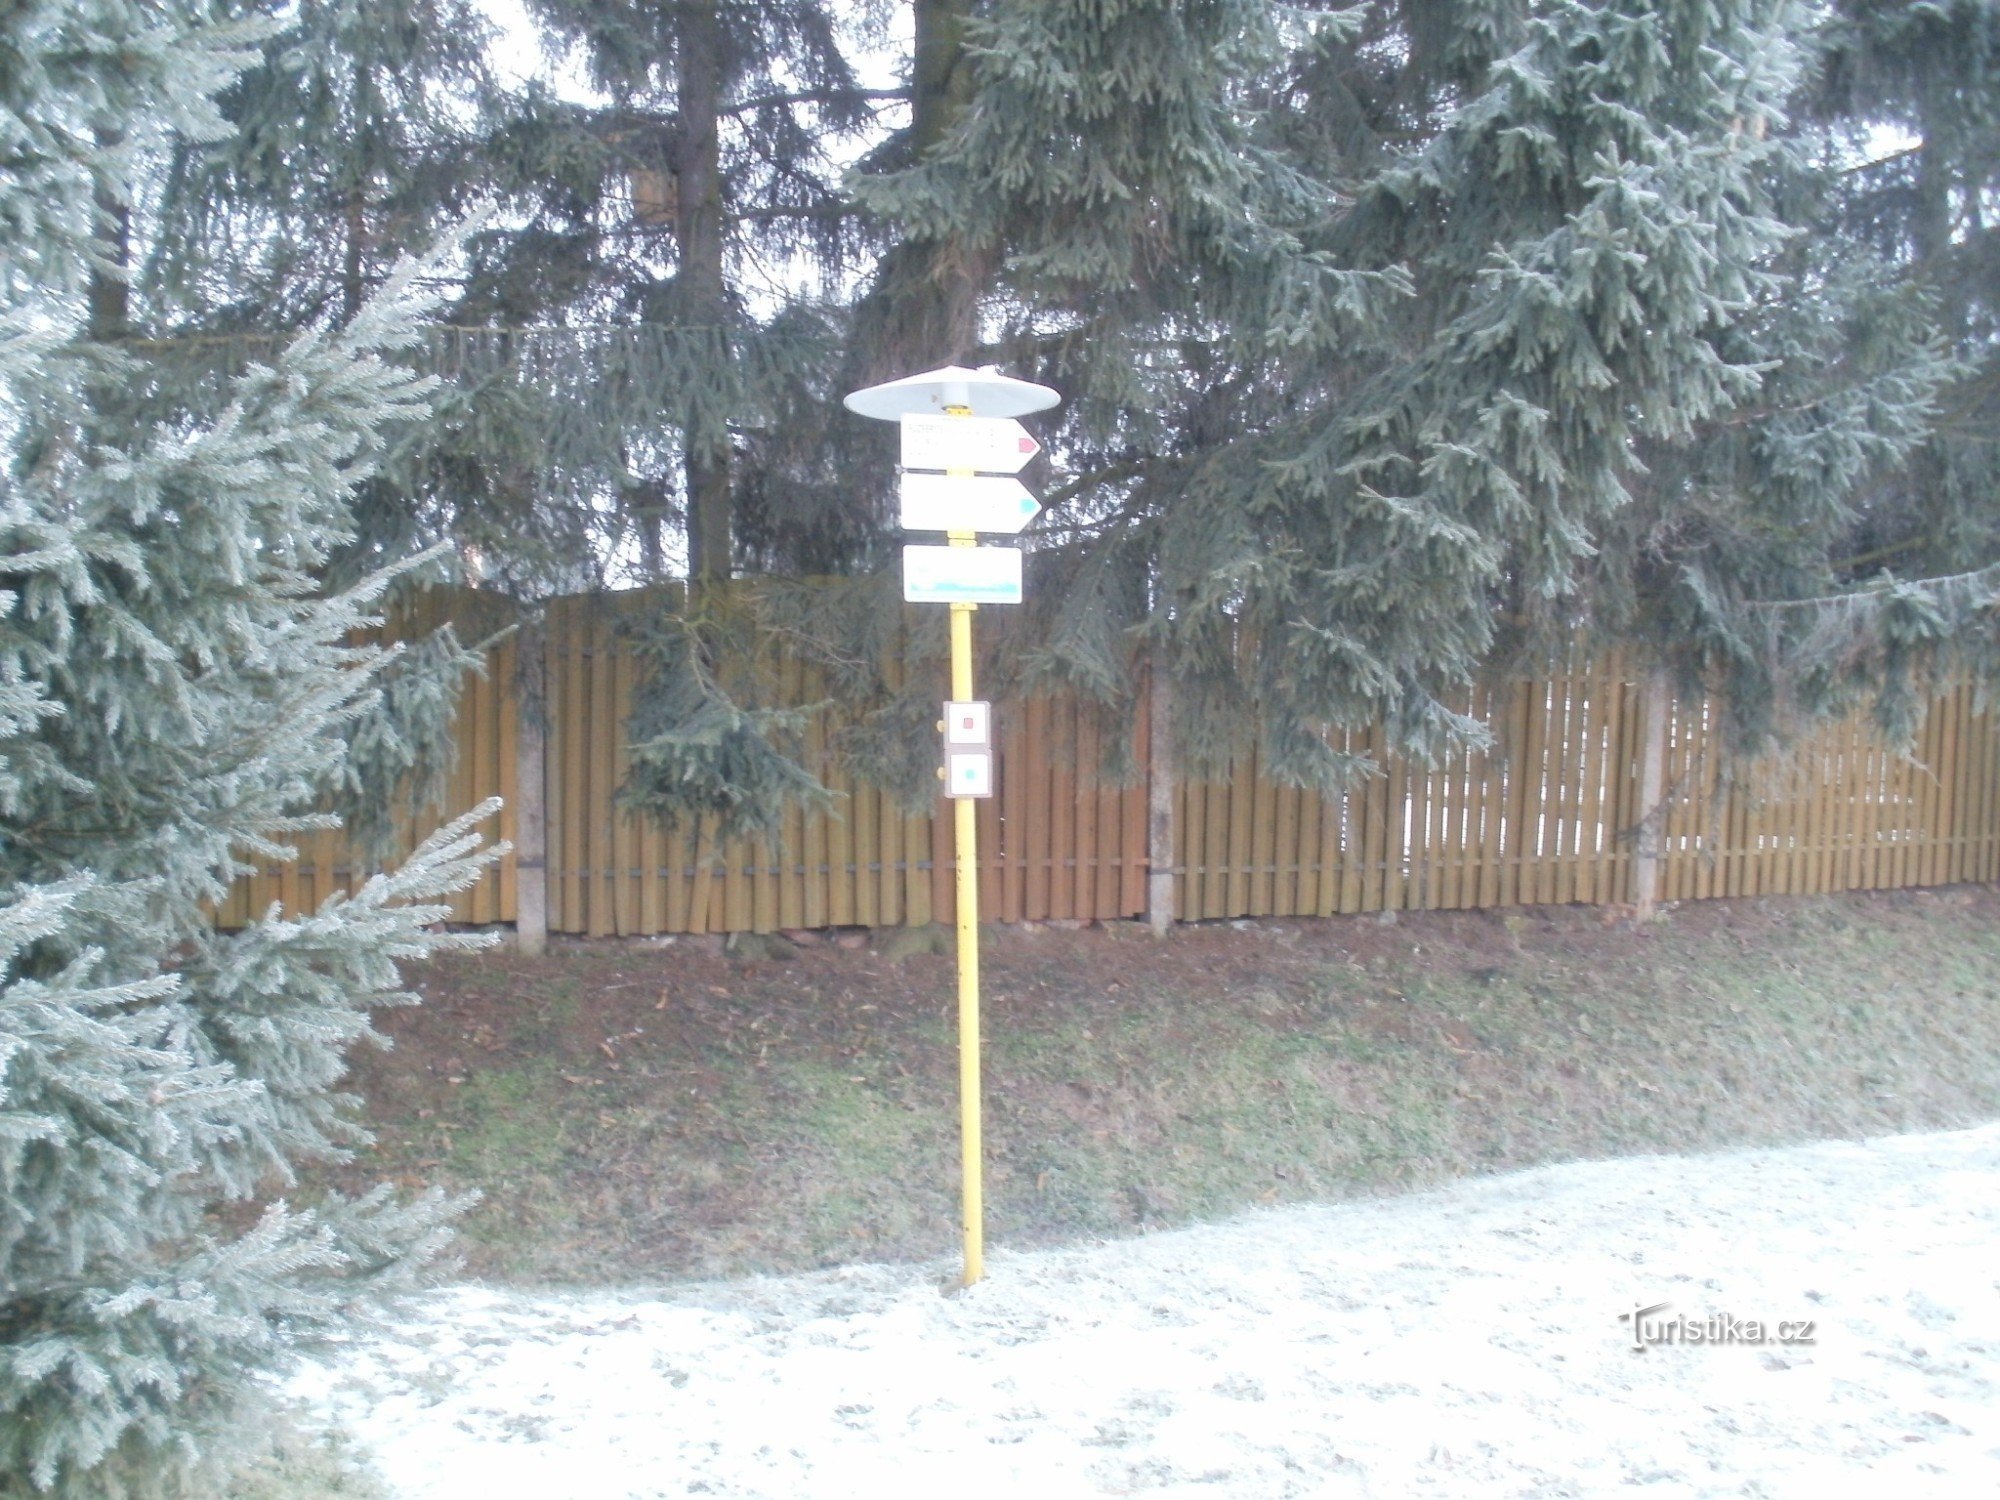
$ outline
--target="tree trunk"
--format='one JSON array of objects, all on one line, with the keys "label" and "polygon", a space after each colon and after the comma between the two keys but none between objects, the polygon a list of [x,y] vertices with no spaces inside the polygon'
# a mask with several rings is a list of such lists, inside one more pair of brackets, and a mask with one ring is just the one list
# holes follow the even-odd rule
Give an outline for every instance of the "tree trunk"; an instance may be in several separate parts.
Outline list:
[{"label": "tree trunk", "polygon": [[[970,0],[914,0],[914,63],[913,140],[919,159],[943,141],[969,108],[974,94],[973,62],[965,50],[965,33],[971,10]],[[931,261],[927,281],[936,294],[925,331],[934,346],[920,357],[955,363],[971,362],[979,348],[979,297],[985,277],[984,256],[971,248],[959,234],[953,234],[926,247]]]},{"label": "tree trunk", "polygon": [[[97,253],[100,263],[91,270],[86,294],[89,336],[95,341],[110,341],[130,335],[130,211],[125,201],[101,178],[93,196],[99,216]],[[123,142],[122,132],[98,131],[99,149],[112,152]]]},{"label": "tree trunk", "polygon": [[[679,257],[678,284],[683,318],[713,340],[716,358],[726,361],[729,356],[719,133],[719,102],[723,66],[719,16],[713,0],[684,7],[680,40],[678,100],[680,130],[678,146],[679,187],[674,226]],[[726,419],[697,417],[684,432],[689,576],[699,582],[726,579],[732,569],[732,504],[729,436]]]},{"label": "tree trunk", "polygon": [[342,281],[342,324],[351,323],[358,314],[365,296],[364,267],[365,203],[362,193],[358,187],[349,192],[343,211],[343,229],[344,235]]},{"label": "tree trunk", "polygon": [[355,177],[350,184],[342,208],[342,233],[341,324],[348,325],[357,316],[365,299],[365,257],[368,133],[371,105],[372,81],[365,68],[357,64],[353,70],[354,105],[357,127]]}]

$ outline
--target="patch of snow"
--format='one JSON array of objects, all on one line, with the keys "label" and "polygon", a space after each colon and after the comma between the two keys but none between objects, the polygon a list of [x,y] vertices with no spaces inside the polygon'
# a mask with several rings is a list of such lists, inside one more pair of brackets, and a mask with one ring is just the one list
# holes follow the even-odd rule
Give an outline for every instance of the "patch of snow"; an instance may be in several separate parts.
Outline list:
[{"label": "patch of snow", "polygon": [[[348,1428],[405,1500],[615,1500],[619,1497],[1180,1497],[1597,1495],[1636,1487],[1654,1496],[2000,1495],[2000,1124],[1962,1132],[1693,1158],[1652,1157],[1546,1168],[1397,1199],[1259,1212],[1229,1223],[1050,1252],[992,1252],[984,1283],[946,1296],[952,1267],[881,1267],[587,1296],[529,1296],[464,1286],[413,1303],[404,1322],[300,1373],[291,1391]],[[1814,1320],[1811,1346],[1667,1345],[1636,1352],[1623,1313],[1665,1301],[1660,1317]]]}]

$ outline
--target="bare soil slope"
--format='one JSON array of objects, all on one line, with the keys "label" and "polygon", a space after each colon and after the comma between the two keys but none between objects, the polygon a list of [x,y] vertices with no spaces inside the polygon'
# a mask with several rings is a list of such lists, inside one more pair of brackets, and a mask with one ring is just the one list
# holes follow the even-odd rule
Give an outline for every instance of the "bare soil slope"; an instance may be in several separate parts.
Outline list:
[{"label": "bare soil slope", "polygon": [[[1343,1199],[1540,1162],[1944,1128],[2000,1117],[2000,895],[1970,888],[1682,906],[1641,927],[1581,908],[1182,927],[1165,941],[1101,930],[992,930],[985,941],[989,1233],[995,1245],[1022,1247],[1216,1217],[1248,1205]],[[463,1236],[472,1273],[526,1283],[604,1283],[938,1257],[957,1245],[957,1118],[951,960],[814,944],[780,960],[747,961],[685,944],[571,943],[531,961],[504,950],[436,962],[418,975],[427,1004],[386,1018],[395,1049],[362,1059],[357,1080],[380,1132],[378,1147],[338,1175],[349,1187],[387,1177],[483,1190]]]}]

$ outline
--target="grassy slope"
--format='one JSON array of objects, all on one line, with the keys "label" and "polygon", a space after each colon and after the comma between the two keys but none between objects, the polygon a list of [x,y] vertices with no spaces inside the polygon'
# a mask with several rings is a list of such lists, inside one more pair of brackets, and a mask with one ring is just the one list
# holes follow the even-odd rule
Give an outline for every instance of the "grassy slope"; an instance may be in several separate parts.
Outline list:
[{"label": "grassy slope", "polygon": [[[1376,1192],[1539,1161],[1943,1127],[2000,1115],[2000,897],[1963,890],[1686,906],[1636,930],[1580,909],[1186,928],[1162,944],[1089,932],[993,933],[987,945],[989,1235],[996,1244],[1030,1244],[1217,1216],[1251,1204]],[[527,962],[504,952],[437,963],[421,976],[430,1004],[390,1020],[399,1047],[361,1070],[382,1144],[346,1176],[480,1186],[487,1200],[464,1227],[471,1270],[523,1282],[631,1280],[949,1255],[956,1247],[957,1141],[950,963],[814,948],[794,962],[742,965],[680,947],[593,943]]]}]

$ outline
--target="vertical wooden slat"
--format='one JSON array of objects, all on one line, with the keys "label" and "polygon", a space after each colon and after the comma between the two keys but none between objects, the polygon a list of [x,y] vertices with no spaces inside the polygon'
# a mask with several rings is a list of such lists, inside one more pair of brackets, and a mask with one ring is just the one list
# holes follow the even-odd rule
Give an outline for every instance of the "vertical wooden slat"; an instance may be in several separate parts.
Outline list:
[{"label": "vertical wooden slat", "polygon": [[[1354,914],[1363,910],[1363,871],[1366,843],[1366,781],[1350,779],[1336,807],[1330,807],[1328,821],[1323,827],[1323,849],[1330,843],[1337,852],[1338,866],[1324,881],[1334,894],[1328,913]],[[1353,756],[1365,755],[1365,736],[1350,728],[1343,731],[1344,748]]]},{"label": "vertical wooden slat", "polygon": [[1820,892],[1839,890],[1839,874],[1844,854],[1841,822],[1846,773],[1844,721],[1833,721],[1823,726],[1821,751],[1814,791],[1815,812],[1809,822],[1816,848],[1813,864],[1814,890]]},{"label": "vertical wooden slat", "polygon": [[1322,881],[1328,873],[1321,856],[1320,839],[1322,822],[1327,812],[1327,799],[1315,789],[1305,788],[1299,791],[1297,799],[1297,825],[1294,833],[1293,854],[1295,873],[1292,903],[1293,913],[1300,916],[1317,916],[1320,910]]},{"label": "vertical wooden slat", "polygon": [[1978,874],[1979,880],[2000,880],[2000,712],[1994,711],[1994,704],[1987,704],[1980,716],[1980,767],[1974,781],[1980,790],[1980,837],[1986,850]]},{"label": "vertical wooden slat", "polygon": [[607,609],[601,605],[591,611],[589,674],[588,680],[590,777],[586,851],[588,931],[592,937],[613,935],[616,929],[614,845],[612,827],[615,815],[610,794],[615,783],[620,728],[615,689],[614,623]]},{"label": "vertical wooden slat", "polygon": [[1830,803],[1828,790],[1833,769],[1831,725],[1816,725],[1811,732],[1811,743],[1804,764],[1796,769],[1795,798],[1797,809],[1795,828],[1799,851],[1795,859],[1795,889],[1802,894],[1817,894],[1824,890],[1825,819]]},{"label": "vertical wooden slat", "polygon": [[[1170,777],[1162,787],[1154,780],[1158,773],[1149,767],[1138,784],[1146,794],[1148,915],[1166,926],[1180,914],[1180,881],[1176,872],[1178,825],[1177,791]],[[1119,868],[1122,834],[1120,789],[1098,779],[1093,799],[1095,823],[1093,917],[1098,920],[1113,920],[1121,908],[1121,872]],[[1100,763],[1104,725],[1099,724],[1099,746],[1093,757],[1093,767]],[[1164,889],[1154,883],[1157,877],[1164,877]]]},{"label": "vertical wooden slat", "polygon": [[639,863],[639,831],[633,816],[615,805],[615,788],[624,781],[630,763],[625,728],[630,712],[634,664],[622,638],[607,632],[605,644],[610,654],[609,673],[612,724],[612,764],[606,786],[601,793],[606,803],[604,815],[609,829],[609,892],[614,930],[623,937],[638,932],[639,886],[636,876]]},{"label": "vertical wooden slat", "polygon": [[1288,785],[1274,789],[1272,804],[1273,827],[1271,841],[1272,874],[1268,907],[1273,915],[1294,916],[1299,914],[1298,893],[1300,871],[1299,840],[1302,795],[1299,787]]},{"label": "vertical wooden slat", "polygon": [[[846,769],[833,769],[824,783],[835,796],[823,822],[823,857],[827,868],[825,920],[829,926],[848,926],[856,924],[851,778]],[[948,838],[950,820],[948,816],[945,820]]]},{"label": "vertical wooden slat", "polygon": [[1365,784],[1361,801],[1361,840],[1362,858],[1358,899],[1355,911],[1371,912],[1383,909],[1386,903],[1386,864],[1389,841],[1390,770],[1381,726],[1372,724],[1367,731],[1368,752],[1379,769]]},{"label": "vertical wooden slat", "polygon": [[1248,745],[1235,760],[1224,800],[1228,819],[1225,841],[1226,858],[1222,903],[1215,915],[1232,918],[1248,915],[1249,909],[1249,873],[1252,832],[1254,828],[1256,795],[1261,758],[1255,745]]},{"label": "vertical wooden slat", "polygon": [[1572,842],[1568,813],[1569,784],[1573,777],[1572,726],[1575,685],[1565,663],[1559,663],[1551,673],[1545,758],[1547,769],[1542,841],[1543,861],[1537,884],[1540,902],[1560,905],[1568,900]]},{"label": "vertical wooden slat", "polygon": [[1950,836],[1951,799],[1956,773],[1954,753],[1956,721],[1956,692],[1949,690],[1933,697],[1927,718],[1926,737],[1930,747],[1929,765],[1932,773],[1926,784],[1925,851],[1922,880],[1925,885],[1944,884],[1951,879],[1949,862],[1952,851]]},{"label": "vertical wooden slat", "polygon": [[1742,812],[1740,839],[1741,894],[1749,897],[1763,894],[1769,843],[1766,826],[1769,821],[1772,786],[1772,768],[1767,762],[1757,761],[1747,766],[1738,790]]},{"label": "vertical wooden slat", "polygon": [[1784,894],[1790,891],[1790,850],[1793,843],[1794,776],[1797,756],[1782,751],[1774,760],[1770,782],[1771,793],[1765,823],[1766,859],[1765,893]]},{"label": "vertical wooden slat", "polygon": [[748,930],[754,926],[753,893],[751,871],[762,852],[760,839],[735,838],[720,845],[723,859],[720,887],[721,910],[717,930],[732,933]]},{"label": "vertical wooden slat", "polygon": [[1633,842],[1622,836],[1630,824],[1626,821],[1628,790],[1636,774],[1639,742],[1631,732],[1632,697],[1622,653],[1615,653],[1606,670],[1605,687],[1607,702],[1597,807],[1599,854],[1598,872],[1593,883],[1593,900],[1600,903],[1632,902],[1627,874]]},{"label": "vertical wooden slat", "polygon": [[1957,830],[1963,841],[1963,856],[1959,863],[1957,880],[1969,882],[1983,879],[1983,790],[1980,780],[1980,770],[1983,759],[1983,716],[1978,715],[1976,693],[1971,683],[1961,684],[1959,788],[1955,804]]},{"label": "vertical wooden slat", "polygon": [[[829,822],[838,812],[815,807],[800,819],[798,853],[803,866],[801,881],[800,921],[805,928],[818,929],[833,925],[831,889],[838,873],[829,868],[830,854]],[[807,748],[821,774],[822,784],[831,786],[834,774],[826,741],[826,725],[816,720],[807,730]],[[820,684],[815,680],[812,687],[817,690]]]},{"label": "vertical wooden slat", "polygon": [[[787,929],[808,927],[805,911],[805,828],[811,812],[797,804],[787,809],[781,820],[779,846],[773,856],[778,868],[776,926]],[[782,660],[779,667],[780,701],[790,707],[818,701],[821,695],[810,691],[817,684],[809,681],[803,663],[792,657]],[[816,712],[806,723],[800,749],[804,765],[823,780],[826,769],[824,748],[825,714]]]},{"label": "vertical wooden slat", "polygon": [[1928,707],[1913,748],[1915,758],[1910,777],[1911,834],[1905,868],[1904,882],[1912,886],[1928,884],[1928,865],[1933,852],[1931,824],[1937,782],[1935,749],[1933,735],[1936,716],[1934,701]]},{"label": "vertical wooden slat", "polygon": [[1575,662],[1570,673],[1572,711],[1566,737],[1570,743],[1568,780],[1570,784],[1565,798],[1568,858],[1564,900],[1573,903],[1592,900],[1591,878],[1596,846],[1596,828],[1584,826],[1588,789],[1601,768],[1596,746],[1600,733],[1599,719],[1605,710],[1605,698],[1596,663]]},{"label": "vertical wooden slat", "polygon": [[1252,782],[1251,821],[1248,845],[1248,877],[1245,883],[1245,913],[1254,916],[1267,916],[1275,913],[1274,897],[1276,856],[1277,785],[1270,777],[1260,755],[1256,775]]},{"label": "vertical wooden slat", "polygon": [[520,682],[527,702],[514,702],[515,756],[516,850],[513,861],[516,878],[514,897],[517,941],[522,951],[530,956],[544,952],[550,921],[548,785],[549,768],[548,747],[559,736],[551,720],[552,705],[548,697],[547,620],[524,636],[518,649],[528,657],[523,667],[521,655],[515,658],[516,668],[505,680],[511,684]]},{"label": "vertical wooden slat", "polygon": [[[1345,893],[1350,851],[1347,846],[1346,808],[1351,797],[1351,781],[1348,790],[1342,792],[1338,798],[1318,797],[1318,842],[1316,866],[1318,888],[1315,914],[1326,917],[1347,909],[1341,905]],[[1353,738],[1349,730],[1341,730],[1342,749],[1352,752]]]},{"label": "vertical wooden slat", "polygon": [[1605,782],[1610,754],[1608,732],[1619,706],[1609,661],[1600,657],[1590,662],[1580,745],[1574,844],[1577,858],[1570,899],[1577,902],[1598,903],[1609,899],[1602,891],[1609,840],[1605,828]]},{"label": "vertical wooden slat", "polygon": [[1520,897],[1520,860],[1522,849],[1523,788],[1529,688],[1527,682],[1513,681],[1496,688],[1498,713],[1495,727],[1501,730],[1496,748],[1496,770],[1500,780],[1496,795],[1499,812],[1494,836],[1497,886],[1496,905],[1515,905]]},{"label": "vertical wooden slat", "polygon": [[1205,873],[1200,917],[1212,919],[1227,916],[1227,892],[1231,811],[1231,780],[1209,781],[1204,788],[1205,831],[1203,840]]},{"label": "vertical wooden slat", "polygon": [[1531,683],[1521,770],[1522,777],[1521,804],[1523,842],[1518,852],[1520,862],[1520,898],[1523,904],[1542,904],[1548,900],[1548,865],[1547,804],[1549,799],[1548,758],[1548,726],[1552,688],[1546,677],[1538,677]]},{"label": "vertical wooden slat", "polygon": [[1580,682],[1572,663],[1565,662],[1553,706],[1551,738],[1556,751],[1552,758],[1554,860],[1549,886],[1551,901],[1563,905],[1575,900],[1575,880],[1580,844],[1578,827],[1577,792],[1582,770],[1580,763],[1581,741],[1580,728],[1585,706],[1582,699],[1584,684]]},{"label": "vertical wooden slat", "polygon": [[1715,773],[1707,755],[1706,701],[1698,698],[1685,706],[1681,725],[1688,738],[1685,771],[1691,791],[1689,832],[1699,855],[1690,866],[1692,883],[1689,895],[1697,899],[1712,896],[1722,871],[1721,854],[1722,816],[1718,801]]},{"label": "vertical wooden slat", "polygon": [[1888,850],[1886,887],[1901,888],[1908,884],[1908,874],[1912,818],[1910,809],[1913,774],[1912,752],[1899,751],[1893,755],[1889,771],[1890,792],[1887,800],[1889,812],[1885,820],[1893,836]]},{"label": "vertical wooden slat", "polygon": [[1850,715],[1846,721],[1843,739],[1843,757],[1846,761],[1845,794],[1842,811],[1844,855],[1840,888],[1850,890],[1865,888],[1865,809],[1867,792],[1866,777],[1865,737],[1857,716]]},{"label": "vertical wooden slat", "polygon": [[1753,799],[1747,781],[1750,768],[1733,768],[1725,809],[1725,830],[1722,845],[1726,860],[1721,894],[1736,898],[1746,894],[1750,846],[1749,813]]},{"label": "vertical wooden slat", "polygon": [[1478,767],[1481,780],[1481,820],[1479,854],[1478,906],[1488,908],[1501,904],[1506,855],[1506,812],[1504,796],[1506,789],[1506,716],[1513,699],[1505,687],[1484,679],[1478,689],[1484,717],[1495,737],[1492,747],[1479,753]]},{"label": "vertical wooden slat", "polygon": [[1951,738],[1953,770],[1949,820],[1952,854],[1948,877],[1955,884],[1973,878],[1972,847],[1968,818],[1974,793],[1970,778],[1970,769],[1974,758],[1972,737],[1971,690],[1967,684],[1954,686],[1955,710],[1955,729]]},{"label": "vertical wooden slat", "polygon": [[1016,830],[1024,847],[1021,904],[1017,914],[1008,920],[1045,920],[1050,914],[1052,806],[1051,705],[1047,698],[1039,695],[1024,705],[1026,774],[1021,805],[1024,825]]},{"label": "vertical wooden slat", "polygon": [[1882,875],[1881,840],[1882,799],[1886,795],[1887,765],[1882,747],[1864,730],[1857,727],[1857,769],[1861,796],[1858,811],[1859,816],[1857,889],[1878,889]]},{"label": "vertical wooden slat", "polygon": [[562,856],[563,932],[581,934],[586,930],[586,835],[588,816],[589,765],[587,754],[587,660],[585,656],[585,600],[566,601],[559,650],[562,724],[560,730],[563,752],[560,769],[561,804],[563,809]]},{"label": "vertical wooden slat", "polygon": [[1098,774],[1100,752],[1099,713],[1092,707],[1079,704],[1076,711],[1076,753],[1075,776],[1077,790],[1074,833],[1075,855],[1073,917],[1086,922],[1105,915],[1102,897],[1105,870],[1099,864],[1098,829],[1102,795]]},{"label": "vertical wooden slat", "polygon": [[872,927],[881,923],[878,869],[883,855],[878,847],[879,821],[875,789],[856,779],[850,785],[845,814],[852,833],[854,904],[854,920],[857,925]]},{"label": "vertical wooden slat", "polygon": [[[994,796],[981,802],[976,809],[976,858],[980,921],[1006,921],[1004,913],[1006,881],[1005,863],[1009,852],[1003,841],[1003,819],[1009,781],[1019,771],[1009,755],[1003,737],[995,761],[996,788]],[[950,858],[955,861],[955,833],[950,800],[940,802],[938,816],[945,825],[944,835],[947,847],[953,850]],[[954,885],[952,906],[955,912],[956,892]]]},{"label": "vertical wooden slat", "polygon": [[296,853],[290,857],[279,859],[276,864],[277,884],[277,897],[287,917],[296,919],[303,914],[302,899],[302,876],[301,865],[305,857],[303,853]]},{"label": "vertical wooden slat", "polygon": [[[456,768],[450,793],[442,806],[431,811],[435,816],[425,820],[434,825],[458,811],[475,806],[480,799],[486,756],[491,753],[492,741],[483,731],[490,706],[487,700],[488,684],[483,675],[471,672],[461,686],[459,704],[452,731],[457,749]],[[482,893],[491,876],[490,870],[468,890],[458,893],[453,902],[456,920],[475,923],[490,919],[482,917]],[[491,836],[491,826],[482,831]]]},{"label": "vertical wooden slat", "polygon": [[[1148,854],[1151,823],[1148,784],[1144,781],[1138,781],[1117,792],[1121,841],[1119,856],[1120,875],[1118,917],[1128,919],[1144,916],[1148,908]],[[1143,764],[1147,755],[1147,744],[1142,726],[1134,726],[1135,741],[1129,752]]]},{"label": "vertical wooden slat", "polygon": [[1077,704],[1072,696],[1066,695],[1051,701],[1047,712],[1050,739],[1047,916],[1051,919],[1072,919],[1075,913],[1077,869],[1075,831],[1077,795]]},{"label": "vertical wooden slat", "polygon": [[1614,884],[1620,846],[1617,810],[1621,778],[1633,749],[1624,734],[1625,710],[1624,674],[1621,657],[1615,652],[1600,665],[1597,726],[1593,747],[1594,769],[1587,796],[1589,870],[1583,899],[1600,905],[1626,899],[1621,888]]},{"label": "vertical wooden slat", "polygon": [[1981,803],[1981,791],[1977,777],[1980,760],[1981,719],[1977,713],[1974,689],[1969,683],[1960,685],[1960,736],[1958,748],[1958,779],[1954,802],[1955,832],[1960,840],[1961,855],[1956,864],[1955,880],[1965,882],[1981,879],[1981,842],[1978,831]]},{"label": "vertical wooden slat", "polygon": [[1020,922],[1028,905],[1028,829],[1036,800],[1036,773],[1040,768],[1040,746],[1028,745],[1028,716],[1021,705],[1007,715],[1004,735],[1006,770],[1000,791],[1000,841],[997,848],[1004,859],[1000,868],[1000,906],[993,916],[1001,922]]},{"label": "vertical wooden slat", "polygon": [[875,795],[876,848],[879,862],[876,876],[878,920],[885,926],[900,924],[904,920],[903,899],[903,823],[894,798],[878,788]]},{"label": "vertical wooden slat", "polygon": [[[1995,837],[1995,810],[2000,807],[2000,788],[1996,788],[1996,751],[1995,718],[1989,707],[1975,714],[1972,743],[1976,753],[1972,761],[1971,778],[1975,793],[1972,828],[1977,852],[1971,878],[1980,881],[1992,881],[2000,867],[2000,840]],[[1974,706],[1978,707],[1974,691]]]},{"label": "vertical wooden slat", "polygon": [[1823,819],[1828,800],[1826,790],[1832,770],[1830,724],[1814,725],[1807,755],[1795,766],[1792,827],[1795,846],[1793,888],[1797,894],[1814,894],[1820,891]]},{"label": "vertical wooden slat", "polygon": [[686,883],[687,909],[681,924],[681,931],[695,935],[705,934],[713,930],[711,895],[714,884],[713,818],[705,816],[692,823],[687,838],[689,853],[689,876]]},{"label": "vertical wooden slat", "polygon": [[[1639,673],[1628,666],[1619,674],[1620,712],[1613,768],[1615,795],[1610,809],[1607,833],[1613,853],[1610,883],[1604,899],[1638,903],[1636,839],[1628,834],[1637,827],[1640,815],[1639,762],[1642,751],[1642,708],[1644,692],[1637,680]],[[1662,892],[1671,844],[1659,844],[1660,863],[1652,891]],[[1667,826],[1665,810],[1656,830],[1663,837]]]},{"label": "vertical wooden slat", "polygon": [[[955,852],[952,845],[952,818],[949,801],[941,797],[933,800],[930,817],[927,822],[931,865],[931,907],[933,921],[948,923],[955,921]],[[984,834],[987,808],[981,807],[980,832]],[[982,880],[981,898],[983,903],[988,899]]]},{"label": "vertical wooden slat", "polygon": [[933,905],[934,875],[932,852],[932,823],[927,813],[907,813],[902,816],[904,859],[904,921],[909,925],[926,925],[940,918]]},{"label": "vertical wooden slat", "polygon": [[1865,791],[1861,728],[1856,716],[1850,714],[1843,725],[1841,739],[1844,772],[1842,781],[1843,793],[1839,807],[1841,859],[1838,888],[1844,890],[1861,889],[1863,852],[1862,835],[1862,813]]},{"label": "vertical wooden slat", "polygon": [[1428,763],[1406,758],[1406,811],[1400,825],[1405,829],[1404,865],[1406,872],[1403,909],[1428,910],[1432,902],[1431,880],[1435,870],[1434,800],[1435,771]]}]

